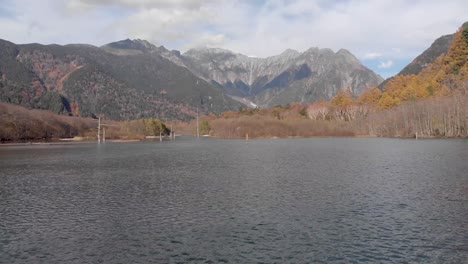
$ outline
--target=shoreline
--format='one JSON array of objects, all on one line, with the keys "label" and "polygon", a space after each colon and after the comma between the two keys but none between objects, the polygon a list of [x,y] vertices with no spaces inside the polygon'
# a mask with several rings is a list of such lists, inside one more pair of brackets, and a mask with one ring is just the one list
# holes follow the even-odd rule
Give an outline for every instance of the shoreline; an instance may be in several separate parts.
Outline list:
[{"label": "shoreline", "polygon": [[[52,141],[48,142],[42,141],[18,142],[16,142],[0,143],[0,147],[19,146],[47,146],[49,145],[58,146],[65,145],[63,146],[70,145],[76,145],[93,144],[97,144],[96,140],[60,140],[58,141]],[[118,143],[135,142],[139,142],[142,140],[108,140],[105,142]],[[104,144],[106,143],[102,143],[100,144]]]},{"label": "shoreline", "polygon": [[[246,140],[269,139],[295,139],[318,138],[376,138],[399,139],[412,139],[416,140],[423,139],[468,139],[468,138],[464,137],[447,137],[425,136],[418,136],[418,138],[412,137],[381,137],[373,135],[365,135],[343,136],[311,136],[305,137],[297,136],[279,137],[275,136],[267,137],[250,137],[247,139],[243,137],[228,137],[212,136],[204,135],[203,138],[209,138],[231,140],[240,140],[244,139]],[[79,141],[75,140],[58,139],[58,141],[54,141],[46,142],[42,141],[20,142],[4,142],[0,143],[0,147],[30,146],[60,146],[88,144],[96,144],[96,140],[83,140]],[[114,143],[124,143],[145,142],[145,140],[135,139],[112,139],[105,142]],[[186,135],[189,137],[197,137],[192,135]]]},{"label": "shoreline", "polygon": [[[268,136],[262,137],[248,137],[248,140],[261,139],[295,139],[318,138],[376,138],[399,139],[416,139],[414,140],[423,139],[468,139],[468,137],[448,137],[426,136],[418,136],[418,138],[408,136],[408,137],[401,136],[389,137],[385,136],[369,135],[354,135],[352,136],[292,136],[282,137],[274,136],[266,137]],[[208,138],[233,140],[246,139],[246,137],[226,137],[218,136],[204,135],[199,138]],[[196,136],[192,135],[187,135],[187,136],[196,138]]]},{"label": "shoreline", "polygon": [[[0,147],[4,147],[25,146],[59,146],[89,144],[97,144],[97,139],[89,140],[83,140],[63,139],[53,139],[50,141],[42,141],[38,140],[36,141],[20,142],[16,141],[8,142],[0,142]],[[160,142],[155,140],[151,141],[152,140],[130,139],[107,139],[106,142],[101,142],[101,144],[110,143],[124,143],[145,142]],[[166,141],[168,140],[163,140]]]},{"label": "shoreline", "polygon": [[95,143],[92,141],[73,141],[75,142],[68,141],[64,142],[58,141],[55,141],[51,142],[18,142],[4,143],[0,143],[0,147],[19,146],[38,146],[57,145],[77,145]]}]

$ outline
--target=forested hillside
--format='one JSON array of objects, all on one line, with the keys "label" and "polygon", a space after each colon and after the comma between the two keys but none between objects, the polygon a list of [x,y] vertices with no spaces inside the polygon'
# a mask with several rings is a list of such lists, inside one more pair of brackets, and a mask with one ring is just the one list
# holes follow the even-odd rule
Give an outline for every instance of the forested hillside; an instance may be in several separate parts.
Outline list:
[{"label": "forested hillside", "polygon": [[156,54],[135,54],[120,56],[90,45],[44,45],[36,44],[18,45],[0,39],[0,101],[21,105],[30,108],[51,110],[56,113],[87,117],[94,115],[103,114],[109,118],[119,120],[155,117],[170,119],[189,119],[196,115],[197,107],[202,112],[215,113],[238,108],[239,104],[224,95],[222,90],[195,76],[188,70]]},{"label": "forested hillside", "polygon": [[398,105],[405,101],[415,100],[435,96],[444,96],[461,94],[466,94],[468,87],[468,66],[467,62],[468,58],[468,23],[465,23],[455,35],[453,41],[446,55],[440,56],[431,64],[422,70],[416,75],[412,74],[408,75],[398,75],[389,81],[383,88],[383,93],[380,99],[379,106],[385,108],[390,108]]}]

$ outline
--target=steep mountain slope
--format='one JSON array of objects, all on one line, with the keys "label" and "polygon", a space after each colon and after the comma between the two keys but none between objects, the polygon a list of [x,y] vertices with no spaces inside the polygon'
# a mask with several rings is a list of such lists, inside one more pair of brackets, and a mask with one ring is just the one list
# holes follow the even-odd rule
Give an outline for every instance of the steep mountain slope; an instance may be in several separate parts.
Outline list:
[{"label": "steep mountain slope", "polygon": [[238,108],[238,103],[225,96],[222,90],[203,80],[198,78],[186,68],[179,66],[155,53],[149,56],[144,52],[143,41],[125,41],[112,51],[127,51],[117,54],[105,49],[87,45],[50,45],[46,46],[37,44],[18,45],[5,41],[0,41],[0,70],[1,74],[0,89],[1,93],[0,100],[22,105],[31,108],[51,109],[56,112],[69,113],[74,115],[89,116],[93,114],[104,114],[113,119],[129,119],[145,117],[159,117],[184,119],[194,115],[197,106],[204,112],[220,112]]},{"label": "steep mountain slope", "polygon": [[455,34],[449,34],[451,35],[446,35],[439,38],[434,41],[431,46],[413,60],[411,63],[401,70],[399,74],[404,75],[417,74],[421,72],[427,66],[435,61],[437,57],[447,53],[448,50],[453,41]]},{"label": "steep mountain slope", "polygon": [[48,90],[41,78],[28,67],[16,59],[19,55],[20,51],[14,43],[0,40],[0,101],[16,104],[21,104],[32,107],[42,109],[49,109],[59,113],[64,110],[63,98],[56,91]]},{"label": "steep mountain slope", "polygon": [[391,79],[397,76],[402,76],[414,74],[418,74],[425,68],[429,65],[433,63],[438,57],[447,53],[453,41],[455,34],[451,34],[449,35],[445,35],[435,40],[429,48],[415,58],[411,63],[406,66],[395,76],[387,79],[378,86],[382,89]]},{"label": "steep mountain slope", "polygon": [[227,94],[238,97],[246,97],[262,107],[270,107],[275,105],[296,102],[307,103],[322,100],[328,100],[342,90],[348,88],[357,96],[367,87],[378,85],[383,79],[362,65],[349,51],[342,49],[335,53],[329,49],[312,48],[302,53],[289,49],[279,55],[266,58],[253,58],[221,49],[192,49],[183,54],[182,60],[189,69],[197,75],[216,84],[224,89]]},{"label": "steep mountain slope", "polygon": [[458,94],[467,94],[468,90],[468,21],[453,36],[451,44],[446,52],[436,58],[433,62],[428,64],[417,74],[412,74],[408,75],[400,74],[389,80],[383,87],[383,92],[381,100],[381,105],[387,108],[398,105],[403,101],[414,100],[435,96],[442,96]]}]

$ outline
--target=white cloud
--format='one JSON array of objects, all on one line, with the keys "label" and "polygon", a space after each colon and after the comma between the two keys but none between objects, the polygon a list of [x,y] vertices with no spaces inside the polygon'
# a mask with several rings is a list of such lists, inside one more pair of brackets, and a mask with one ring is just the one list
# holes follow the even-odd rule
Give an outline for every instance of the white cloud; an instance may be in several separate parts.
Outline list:
[{"label": "white cloud", "polygon": [[388,69],[392,67],[393,65],[393,61],[389,60],[388,61],[382,62],[381,61],[378,67],[378,68],[383,69]]},{"label": "white cloud", "polygon": [[366,59],[374,59],[382,57],[382,54],[377,52],[368,52],[370,53],[366,53],[363,58]]},{"label": "white cloud", "polygon": [[93,7],[119,6],[127,8],[132,8],[145,9],[152,8],[165,9],[169,8],[192,9],[198,9],[203,5],[214,0],[70,0],[68,3],[68,7],[72,8]]},{"label": "white cloud", "polygon": [[[392,61],[411,60],[429,46],[439,36],[452,33],[467,19],[468,7],[466,0],[441,1],[436,0],[418,1],[397,0],[387,1],[355,0],[328,1],[320,0],[265,0],[261,1],[239,0],[74,0],[67,1],[57,0],[32,1],[28,0],[7,0],[8,16],[0,14],[0,22],[2,26],[0,37],[18,43],[33,42],[61,44],[83,42],[99,45],[125,38],[142,38],[158,44],[164,44],[167,48],[184,50],[196,46],[217,46],[246,54],[254,54],[261,57],[277,54],[288,48],[303,51],[311,47],[331,48],[336,51],[345,47],[367,63],[378,58]],[[375,70],[379,70],[376,64]]]}]

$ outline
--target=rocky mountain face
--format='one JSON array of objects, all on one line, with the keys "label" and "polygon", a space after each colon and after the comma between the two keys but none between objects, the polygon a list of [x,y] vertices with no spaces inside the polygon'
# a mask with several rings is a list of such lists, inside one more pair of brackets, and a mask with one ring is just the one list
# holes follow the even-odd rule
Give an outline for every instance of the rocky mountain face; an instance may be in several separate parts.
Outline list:
[{"label": "rocky mountain face", "polygon": [[291,49],[285,51],[279,55],[266,58],[255,58],[218,48],[204,48],[192,49],[182,54],[177,51],[170,51],[162,46],[158,47],[144,40],[125,40],[106,45],[101,48],[115,54],[157,54],[181,66],[185,67],[197,76],[221,88],[226,94],[244,104],[251,106],[269,107],[277,105],[284,105],[294,102],[307,103],[330,99],[341,90],[349,88],[356,97],[369,86],[376,86],[384,80],[382,78],[361,64],[358,59],[347,50],[342,49],[335,53],[329,49],[312,48],[302,53]]},{"label": "rocky mountain face", "polygon": [[228,110],[238,109],[240,104],[226,96],[221,89],[196,76],[186,68],[178,65],[160,55],[168,51],[161,47],[157,52],[151,50],[154,46],[144,41],[135,41],[127,40],[110,44],[100,48],[89,45],[42,45],[36,44],[18,45],[0,39],[0,101],[22,105],[31,108],[48,109],[55,112],[79,116],[89,116],[103,114],[112,119],[131,119],[147,117],[157,117],[171,119],[186,119],[194,116],[197,108],[206,113],[212,112],[217,113]]},{"label": "rocky mountain face", "polygon": [[170,51],[163,46],[157,46],[145,40],[137,39],[131,40],[127,39],[115,42],[113,42],[100,47],[102,49],[112,54],[119,55],[139,55],[143,54],[160,56],[167,59],[172,62],[180,66],[185,67],[185,64],[182,60],[180,51],[174,50]]},{"label": "rocky mountain face", "polygon": [[383,81],[381,77],[362,65],[356,57],[343,48],[336,53],[329,49],[312,48],[302,53],[294,50],[288,49],[279,55],[266,58],[254,58],[221,49],[191,49],[179,57],[194,74],[223,88],[227,94],[239,99],[244,98],[261,107],[271,107],[277,105],[282,105],[294,102],[309,103],[321,100],[328,100],[342,90],[349,88],[356,97],[369,86],[376,86]]}]

